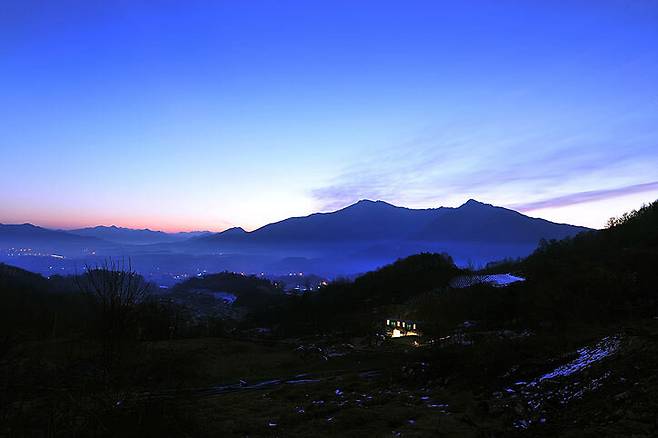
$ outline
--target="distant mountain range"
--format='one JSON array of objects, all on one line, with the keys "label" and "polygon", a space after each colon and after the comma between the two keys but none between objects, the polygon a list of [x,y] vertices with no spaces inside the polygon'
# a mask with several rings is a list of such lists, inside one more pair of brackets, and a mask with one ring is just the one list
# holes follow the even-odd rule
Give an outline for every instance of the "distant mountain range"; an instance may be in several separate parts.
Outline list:
[{"label": "distant mountain range", "polygon": [[[238,227],[215,233],[204,232],[174,233],[103,226],[66,231],[46,229],[29,224],[17,225],[0,225],[0,260],[8,255],[8,248],[30,248],[35,251],[66,255],[69,263],[62,271],[92,254],[96,257],[129,256],[142,272],[151,273],[154,277],[166,275],[188,275],[226,270],[241,272],[265,272],[278,275],[294,272],[316,273],[324,276],[349,275],[377,268],[398,258],[421,252],[447,252],[459,263],[483,264],[489,261],[528,255],[537,245],[540,239],[561,239],[589,229],[532,218],[515,211],[471,200],[456,208],[414,209],[395,206],[382,201],[363,200],[337,211],[292,218],[269,224],[250,232]],[[52,260],[41,262],[32,257],[29,263],[41,263],[37,266],[18,265],[41,272],[54,269]]]},{"label": "distant mountain range", "polygon": [[202,231],[167,233],[160,231],[155,231],[148,229],[132,229],[113,226],[98,226],[94,227],[71,230],[67,233],[83,236],[99,238],[110,242],[129,245],[138,245],[164,243],[168,243],[180,241],[195,237],[214,234],[208,231]]},{"label": "distant mountain range", "polygon": [[95,237],[89,236],[83,236],[67,232],[56,230],[51,230],[27,223],[25,224],[0,224],[0,249],[6,250],[12,248],[28,248],[43,251],[50,251],[61,252],[72,251],[79,252],[85,248],[100,247],[105,247],[109,243]]},{"label": "distant mountain range", "polygon": [[71,230],[52,230],[27,223],[25,224],[0,224],[0,247],[5,249],[15,247],[34,248],[38,250],[55,249],[66,251],[79,251],[83,249],[103,249],[114,248],[118,246],[128,246],[178,242],[189,239],[214,234],[208,231],[168,233],[146,229],[132,229],[113,226],[101,226]]}]

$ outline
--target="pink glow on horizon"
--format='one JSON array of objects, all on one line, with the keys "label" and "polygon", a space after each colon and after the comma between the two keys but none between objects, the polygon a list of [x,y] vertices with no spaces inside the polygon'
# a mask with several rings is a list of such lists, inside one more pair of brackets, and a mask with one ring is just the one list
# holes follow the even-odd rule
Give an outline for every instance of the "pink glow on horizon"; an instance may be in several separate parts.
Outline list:
[{"label": "pink glow on horizon", "polygon": [[193,222],[183,218],[177,219],[138,217],[131,218],[111,217],[97,217],[89,215],[79,214],[64,215],[60,214],[55,214],[47,217],[41,215],[27,216],[12,216],[0,219],[0,223],[9,224],[20,224],[27,223],[46,228],[68,230],[100,226],[113,226],[135,229],[146,229],[171,233],[197,231],[203,231],[220,232],[234,226],[224,221],[212,223],[205,223],[198,221]]},{"label": "pink glow on horizon", "polygon": [[[305,216],[318,210],[310,203],[301,208],[292,210],[285,208],[263,208],[259,205],[250,203],[242,206],[245,212],[229,221],[214,217],[208,212],[180,214],[168,214],[164,212],[158,215],[140,214],[129,216],[124,212],[112,214],[75,210],[66,211],[40,208],[25,208],[0,216],[0,224],[18,224],[29,223],[46,228],[67,230],[100,226],[113,226],[135,229],[147,229],[169,233],[199,231],[220,232],[232,227],[239,226],[248,231],[252,231],[264,225],[291,217]],[[614,194],[607,198],[581,200],[577,198],[573,204],[557,205],[541,208],[521,208],[523,205],[511,205],[500,199],[484,199],[483,202],[504,206],[521,212],[529,216],[542,218],[554,222],[585,226],[592,228],[603,228],[610,216],[617,216],[658,199],[658,191],[652,190],[646,193]],[[465,201],[461,196],[451,202],[416,205],[399,200],[392,200],[392,204],[412,208],[434,208],[438,205],[457,207]]]}]

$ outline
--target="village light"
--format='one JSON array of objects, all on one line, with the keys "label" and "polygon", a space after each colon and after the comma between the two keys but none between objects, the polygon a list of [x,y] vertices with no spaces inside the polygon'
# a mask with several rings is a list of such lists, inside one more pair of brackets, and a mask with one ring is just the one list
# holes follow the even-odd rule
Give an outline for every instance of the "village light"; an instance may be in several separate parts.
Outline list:
[{"label": "village light", "polygon": [[412,322],[406,321],[386,319],[386,326],[392,328],[387,331],[387,335],[393,338],[403,337],[410,336],[422,336],[417,330],[417,324]]}]

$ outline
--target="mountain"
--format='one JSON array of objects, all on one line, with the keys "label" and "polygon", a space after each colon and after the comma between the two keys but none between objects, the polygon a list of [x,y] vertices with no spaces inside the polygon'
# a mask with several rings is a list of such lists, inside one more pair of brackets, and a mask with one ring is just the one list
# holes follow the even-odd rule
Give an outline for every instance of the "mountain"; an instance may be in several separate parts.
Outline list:
[{"label": "mountain", "polygon": [[89,236],[82,236],[63,231],[51,230],[27,223],[25,224],[0,224],[0,248],[6,249],[15,248],[30,248],[36,251],[46,251],[62,253],[65,252],[78,252],[87,249],[92,250],[98,248],[109,246],[109,243],[98,238]]},{"label": "mountain", "polygon": [[[431,223],[440,209],[427,209],[423,210],[400,207],[381,201],[362,200],[354,204],[339,210],[328,213],[317,213],[302,217],[294,217],[266,225],[252,232],[246,233],[241,233],[241,241],[251,243],[259,243],[263,244],[330,242],[334,243],[343,241],[352,242],[396,240],[405,238],[411,233]],[[222,232],[199,240],[208,243],[225,241],[227,236]]]},{"label": "mountain", "polygon": [[170,233],[145,229],[132,229],[113,226],[98,226],[94,227],[70,230],[69,233],[81,236],[93,237],[120,244],[131,245],[139,245],[176,242],[188,239],[213,234],[207,231]]},{"label": "mountain", "polygon": [[208,237],[218,237],[220,236],[225,239],[239,239],[248,233],[241,227],[234,227],[225,230],[219,233],[201,236],[201,238]]},{"label": "mountain", "polygon": [[395,240],[405,238],[410,232],[426,225],[436,216],[437,209],[417,210],[395,206],[382,201],[361,200],[355,204],[331,213],[318,213],[305,217],[292,218],[279,222],[267,225],[253,232],[252,238],[261,241],[274,241],[283,239],[299,241],[364,241]]},{"label": "mountain", "polygon": [[0,259],[42,273],[67,272],[84,263],[96,263],[93,257],[129,257],[139,271],[150,279],[167,284],[189,275],[227,270],[239,272],[283,275],[293,272],[312,273],[329,278],[367,272],[404,257],[422,252],[449,253],[460,267],[467,264],[481,265],[495,260],[527,256],[535,249],[541,239],[561,239],[588,229],[529,217],[514,211],[471,200],[456,208],[410,209],[379,201],[363,200],[337,211],[292,218],[269,224],[249,233],[238,227],[228,229],[220,233],[183,233],[169,234],[157,231],[128,229],[114,226],[65,231],[48,230],[28,224],[3,226],[0,232],[0,248],[24,247],[36,249],[38,253],[67,255],[67,260],[60,261],[47,257],[14,257],[9,250],[0,252]]},{"label": "mountain", "polygon": [[203,237],[195,241],[208,244],[235,241],[252,244],[315,244],[320,243],[402,241],[445,242],[472,242],[504,244],[537,244],[540,239],[561,239],[589,229],[582,227],[555,223],[542,219],[528,217],[515,211],[471,200],[457,208],[413,209],[395,206],[382,201],[362,200],[354,204],[334,212],[312,214],[308,216],[291,218],[264,226],[250,233],[242,232],[229,235],[225,232]]},{"label": "mountain", "polygon": [[491,242],[512,244],[519,243],[529,243],[536,244],[543,238],[548,240],[553,239],[559,240],[589,230],[588,228],[564,224],[558,224],[542,219],[528,217],[516,211],[483,203],[471,199],[464,204],[457,208],[449,208],[441,209],[436,219],[412,236],[416,239],[426,241],[453,241],[476,242]]},{"label": "mountain", "polygon": [[313,273],[329,277],[366,272],[404,257],[422,252],[449,253],[459,265],[473,264],[480,265],[497,260],[527,256],[535,249],[542,238],[549,240],[572,236],[588,229],[529,217],[515,211],[471,200],[456,208],[414,209],[396,206],[382,201],[363,200],[334,212],[317,213],[302,217],[295,217],[269,224],[251,232],[240,229],[233,229],[171,245],[174,251],[191,254],[211,254],[233,261],[241,257],[240,270],[273,274],[296,272]]}]

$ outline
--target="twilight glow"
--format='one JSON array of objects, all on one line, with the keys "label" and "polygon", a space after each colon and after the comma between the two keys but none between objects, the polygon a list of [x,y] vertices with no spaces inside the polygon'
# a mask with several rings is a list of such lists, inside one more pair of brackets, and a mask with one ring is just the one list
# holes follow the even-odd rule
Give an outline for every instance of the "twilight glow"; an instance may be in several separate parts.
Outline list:
[{"label": "twilight glow", "polygon": [[649,1],[502,2],[364,1],[146,2],[16,1],[0,2],[0,188],[0,222],[71,228],[101,224],[169,230],[223,229],[236,224],[250,229],[291,216],[335,209],[365,197],[410,207],[457,206],[470,197],[556,221],[601,228],[609,217],[658,199],[658,3]]}]

